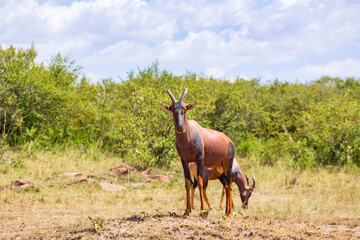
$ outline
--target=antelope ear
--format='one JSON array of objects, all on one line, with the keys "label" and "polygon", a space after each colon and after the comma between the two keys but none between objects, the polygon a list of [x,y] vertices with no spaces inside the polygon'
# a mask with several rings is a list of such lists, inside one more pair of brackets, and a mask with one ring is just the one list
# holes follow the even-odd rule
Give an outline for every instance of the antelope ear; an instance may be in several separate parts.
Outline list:
[{"label": "antelope ear", "polygon": [[162,108],[166,111],[171,111],[170,108],[170,106],[165,104],[161,104],[163,103],[160,104]]},{"label": "antelope ear", "polygon": [[195,102],[193,103],[189,103],[191,104],[186,105],[186,110],[190,110],[194,108],[195,108],[195,107],[197,103]]}]

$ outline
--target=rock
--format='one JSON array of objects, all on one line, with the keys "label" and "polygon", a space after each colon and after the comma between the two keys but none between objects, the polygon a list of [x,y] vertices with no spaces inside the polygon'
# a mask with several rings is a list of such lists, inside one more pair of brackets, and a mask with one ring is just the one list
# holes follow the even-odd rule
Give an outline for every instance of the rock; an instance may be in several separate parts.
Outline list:
[{"label": "rock", "polygon": [[173,178],[173,176],[171,175],[163,175],[157,174],[159,175],[155,175],[151,177],[152,179],[160,181],[165,181]]},{"label": "rock", "polygon": [[119,184],[111,183],[103,181],[102,181],[100,182],[99,183],[99,184],[102,188],[103,190],[116,191],[120,191],[125,189],[127,188]]},{"label": "rock", "polygon": [[34,185],[34,183],[30,181],[21,179],[13,181],[12,181],[8,183],[1,187],[1,189],[25,189],[29,187],[33,187]]},{"label": "rock", "polygon": [[150,173],[151,173],[149,169],[147,169],[143,171],[142,170],[141,175],[146,178],[150,177]]},{"label": "rock", "polygon": [[88,185],[90,183],[90,179],[86,177],[82,177],[84,178],[78,178],[74,180],[67,183],[66,186],[70,186],[78,184],[84,184]]},{"label": "rock", "polygon": [[74,177],[79,177],[83,175],[80,173],[65,173],[67,174],[63,174],[63,176]]},{"label": "rock", "polygon": [[144,185],[141,183],[134,182],[133,182],[126,183],[132,187],[138,187]]},{"label": "rock", "polygon": [[124,166],[118,166],[109,170],[109,174],[114,175],[121,176],[129,173],[130,172],[135,170],[135,168],[131,166],[126,165]]},{"label": "rock", "polygon": [[162,175],[161,174],[151,175],[151,173],[149,169],[142,171],[141,174],[147,182],[151,181],[149,179],[161,181],[165,181],[173,178],[173,175],[170,174]]}]

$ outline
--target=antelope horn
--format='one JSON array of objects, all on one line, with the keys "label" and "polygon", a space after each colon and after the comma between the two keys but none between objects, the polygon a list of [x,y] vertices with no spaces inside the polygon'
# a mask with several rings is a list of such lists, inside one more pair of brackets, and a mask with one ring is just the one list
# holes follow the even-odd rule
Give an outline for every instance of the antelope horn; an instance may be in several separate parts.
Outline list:
[{"label": "antelope horn", "polygon": [[188,91],[188,89],[184,88],[184,91],[180,99],[180,102],[184,102],[186,95]]},{"label": "antelope horn", "polygon": [[249,180],[246,174],[246,179],[248,187],[249,185]]},{"label": "antelope horn", "polygon": [[255,186],[256,182],[254,177],[252,176],[253,183],[252,187],[255,188]]},{"label": "antelope horn", "polygon": [[167,91],[167,92],[171,99],[174,105],[176,102],[177,102],[175,98],[171,92],[169,88]]}]

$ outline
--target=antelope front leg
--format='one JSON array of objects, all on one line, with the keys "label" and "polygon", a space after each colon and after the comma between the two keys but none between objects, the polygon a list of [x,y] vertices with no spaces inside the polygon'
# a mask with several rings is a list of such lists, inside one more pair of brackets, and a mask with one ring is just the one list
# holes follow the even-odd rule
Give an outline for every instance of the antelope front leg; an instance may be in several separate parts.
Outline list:
[{"label": "antelope front leg", "polygon": [[186,198],[186,209],[183,215],[184,216],[189,216],[190,212],[191,212],[190,191],[191,186],[190,175],[189,169],[187,165],[183,159],[181,159],[182,164],[184,172],[185,180]]},{"label": "antelope front leg", "polygon": [[200,211],[200,215],[203,215],[205,212],[204,194],[204,189],[203,172],[203,159],[202,154],[200,151],[197,155],[197,166],[198,184],[200,196],[201,207]]}]

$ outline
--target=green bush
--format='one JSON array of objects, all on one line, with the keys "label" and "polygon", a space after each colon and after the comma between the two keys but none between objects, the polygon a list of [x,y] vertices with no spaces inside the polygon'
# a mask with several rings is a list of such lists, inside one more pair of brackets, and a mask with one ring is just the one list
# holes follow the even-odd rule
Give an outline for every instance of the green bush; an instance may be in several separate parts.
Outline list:
[{"label": "green bush", "polygon": [[175,147],[175,139],[172,115],[164,111],[159,104],[172,102],[165,91],[170,88],[177,100],[181,95],[184,87],[189,89],[186,103],[197,102],[196,108],[187,113],[188,119],[195,119],[202,126],[224,132],[232,139],[236,146],[238,155],[255,159],[262,164],[274,164],[280,160],[302,167],[350,164],[360,166],[360,125],[358,120],[360,116],[360,82],[356,78],[342,79],[325,77],[306,84],[274,81],[261,85],[257,79],[250,80],[238,79],[232,81],[220,80],[191,73],[183,76],[177,76],[166,70],[160,72],[158,64],[128,74],[128,79],[121,81],[106,79],[96,83],[90,82],[70,58],[56,54],[47,65],[35,61],[37,55],[34,45],[29,49],[16,48],[11,46],[5,49],[0,48],[0,157],[8,148],[35,142],[37,147],[48,147],[62,145],[72,145],[93,156],[94,160],[102,160],[100,152],[108,151],[117,154],[139,168],[157,165],[166,166],[178,158]]}]

